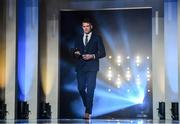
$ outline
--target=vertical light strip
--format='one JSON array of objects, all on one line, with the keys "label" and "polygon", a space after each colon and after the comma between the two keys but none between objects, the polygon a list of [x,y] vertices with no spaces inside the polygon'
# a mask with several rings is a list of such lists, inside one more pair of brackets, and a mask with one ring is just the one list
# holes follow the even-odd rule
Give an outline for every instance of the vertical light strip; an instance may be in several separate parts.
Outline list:
[{"label": "vertical light strip", "polygon": [[[177,11],[178,17],[178,22],[177,20],[178,24],[178,87],[179,91],[178,89],[178,94],[180,94],[180,0],[178,0],[178,8],[177,6],[178,10],[178,13]],[[178,100],[179,98],[178,102],[179,101],[180,104],[180,95],[177,96],[179,96]],[[179,108],[179,116],[180,114],[180,106]]]},{"label": "vertical light strip", "polygon": [[47,25],[47,22],[46,17],[47,13],[46,6],[46,1],[44,0],[40,0],[39,5],[39,23],[38,28],[39,26],[38,40],[39,44],[38,42],[38,50],[39,48],[38,55],[38,103],[39,101],[38,105],[40,105],[41,102],[45,102],[45,98],[46,94],[45,91],[46,87],[45,89],[47,70],[47,31],[46,33],[47,27],[46,29]]},{"label": "vertical light strip", "polygon": [[169,22],[170,21],[172,20],[172,13],[173,15],[172,11],[173,13],[172,7],[172,3],[170,2],[167,3],[167,9],[166,7],[167,11],[166,10],[167,14],[167,18]]},{"label": "vertical light strip", "polygon": [[13,14],[13,0],[7,0],[8,2],[7,1],[8,5],[8,17],[11,18],[12,18]]},{"label": "vertical light strip", "polygon": [[56,15],[54,15],[53,18],[53,36],[56,36],[56,30],[57,32],[56,28],[57,30],[56,19]]},{"label": "vertical light strip", "polygon": [[46,103],[46,94],[47,94],[46,90],[47,74],[47,15],[46,0],[40,0],[39,3],[39,23],[38,28],[39,26],[38,39],[38,109],[37,118],[42,118],[42,103]]},{"label": "vertical light strip", "polygon": [[[37,25],[33,27],[32,24],[32,16],[36,16],[37,17],[39,15],[33,15],[31,10],[32,10],[33,1],[32,0],[28,1],[24,0],[19,0],[18,5],[19,3],[18,10],[18,44],[18,55],[17,53],[18,59],[18,76],[19,92],[18,96],[20,101],[25,101],[29,100],[30,96],[30,90],[32,86],[32,82],[33,84],[35,81],[37,61],[37,53],[38,45],[37,43],[38,39],[37,33],[38,35],[38,24],[36,20],[35,25]],[[38,9],[36,9],[36,13],[38,13]]]},{"label": "vertical light strip", "polygon": [[177,1],[170,2],[168,1],[166,2],[165,3],[165,18],[164,23],[165,27],[164,28],[165,34],[164,38],[165,42],[165,55],[166,79],[166,91],[168,91],[168,93],[166,95],[167,98],[171,101],[177,100],[178,90],[177,84],[178,82],[178,50],[177,46],[178,41],[177,26]]},{"label": "vertical light strip", "polygon": [[17,81],[18,89],[17,93],[18,92],[17,96],[19,101],[26,101],[27,97],[26,99],[25,90],[25,56],[26,52],[25,47],[26,38],[25,37],[25,33],[26,29],[25,28],[26,24],[25,19],[25,0],[18,0],[18,6],[17,4],[18,10],[17,15],[18,13],[17,22],[17,27],[18,25],[17,30]]},{"label": "vertical light strip", "polygon": [[165,96],[166,108],[166,119],[171,119],[171,112],[170,110],[171,106],[171,102],[177,102],[178,100],[178,49],[177,45],[178,47],[177,25],[177,0],[170,1],[168,0],[164,2],[164,44],[165,62]]},{"label": "vertical light strip", "polygon": [[10,119],[14,119],[15,113],[15,80],[15,76],[16,68],[15,70],[16,58],[16,0],[5,0],[7,1],[6,23],[6,78],[7,84],[6,82],[5,97],[5,102],[7,105],[7,109],[8,113],[7,116],[7,120]]},{"label": "vertical light strip", "polygon": [[25,92],[29,102],[29,109],[31,110],[31,114],[29,116],[30,119],[35,119],[37,116],[37,95],[37,72],[38,54],[38,0],[28,0],[30,1],[26,3],[26,35],[26,46],[25,65],[25,81],[26,87]]},{"label": "vertical light strip", "polygon": [[159,31],[159,12],[157,11],[155,11],[155,34],[158,35]]},{"label": "vertical light strip", "polygon": [[5,76],[6,72],[6,37],[5,39],[6,33],[5,34],[6,29],[6,25],[5,27],[6,23],[5,25],[6,17],[5,15],[6,11],[5,12],[6,8],[5,0],[1,0],[0,3],[0,100],[1,104],[3,102],[5,102],[5,93],[6,75]]}]

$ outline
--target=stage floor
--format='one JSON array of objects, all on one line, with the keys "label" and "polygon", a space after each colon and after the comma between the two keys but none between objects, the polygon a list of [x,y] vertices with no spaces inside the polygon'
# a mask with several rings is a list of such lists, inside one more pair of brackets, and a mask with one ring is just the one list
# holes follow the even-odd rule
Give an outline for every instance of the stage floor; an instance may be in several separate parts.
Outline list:
[{"label": "stage floor", "polygon": [[180,124],[180,121],[164,120],[145,120],[141,119],[131,120],[126,120],[110,119],[93,119],[89,120],[79,119],[62,119],[58,120],[54,119],[54,120],[52,119],[50,120],[27,120],[29,121],[25,120],[6,120],[4,121],[0,120],[0,123],[15,123],[26,124],[30,123],[37,124],[39,123],[44,124],[149,124],[153,123],[158,124],[158,123],[163,124]]}]

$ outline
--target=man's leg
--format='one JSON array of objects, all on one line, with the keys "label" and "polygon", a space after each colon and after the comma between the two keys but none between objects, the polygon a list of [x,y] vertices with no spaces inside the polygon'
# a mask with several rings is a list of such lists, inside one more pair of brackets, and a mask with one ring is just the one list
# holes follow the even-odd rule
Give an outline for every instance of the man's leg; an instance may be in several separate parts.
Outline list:
[{"label": "man's leg", "polygon": [[87,97],[86,88],[86,73],[82,72],[77,72],[77,76],[78,86],[79,93],[82,99],[84,105],[86,108],[86,95]]},{"label": "man's leg", "polygon": [[96,85],[96,81],[97,71],[89,71],[91,72],[87,72],[86,78],[87,78],[86,82],[87,80],[87,94],[86,101],[87,99],[86,113],[91,114],[92,112],[93,102],[94,92]]}]

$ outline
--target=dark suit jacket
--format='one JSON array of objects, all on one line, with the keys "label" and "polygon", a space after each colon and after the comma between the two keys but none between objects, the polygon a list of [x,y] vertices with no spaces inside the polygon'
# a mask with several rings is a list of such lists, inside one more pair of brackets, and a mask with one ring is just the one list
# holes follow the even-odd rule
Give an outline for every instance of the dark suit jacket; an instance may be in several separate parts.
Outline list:
[{"label": "dark suit jacket", "polygon": [[91,37],[87,45],[85,46],[84,47],[83,39],[83,35],[79,36],[81,37],[76,38],[75,44],[75,48],[79,50],[81,54],[81,55],[86,54],[93,54],[95,55],[95,59],[89,60],[88,61],[84,60],[81,58],[82,59],[77,59],[76,64],[76,69],[77,73],[79,71],[98,71],[99,69],[99,59],[105,57],[106,55],[105,48],[101,38],[99,38],[101,37],[97,35],[93,33],[92,33]]}]

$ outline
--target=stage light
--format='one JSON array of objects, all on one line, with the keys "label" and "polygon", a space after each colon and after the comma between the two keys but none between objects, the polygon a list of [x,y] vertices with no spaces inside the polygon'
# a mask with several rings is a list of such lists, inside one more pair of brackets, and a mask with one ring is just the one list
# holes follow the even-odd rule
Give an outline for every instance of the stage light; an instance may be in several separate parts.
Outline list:
[{"label": "stage light", "polygon": [[172,102],[171,105],[171,113],[172,115],[171,116],[172,120],[179,120],[179,111],[178,102]]},{"label": "stage light", "polygon": [[165,120],[165,102],[159,102],[159,108],[157,108],[158,112],[159,119],[161,120]]},{"label": "stage light", "polygon": [[148,79],[149,78],[152,76],[149,74],[146,75]]},{"label": "stage light", "polygon": [[149,88],[148,91],[149,92],[150,92]]},{"label": "stage light", "polygon": [[150,72],[151,71],[147,70],[147,75],[146,73],[147,81],[149,81],[151,76],[150,73]]},{"label": "stage light", "polygon": [[29,111],[30,113],[29,108],[29,104],[25,101],[18,101],[17,106],[17,119],[29,119]]},{"label": "stage light", "polygon": [[149,61],[150,57],[149,56],[146,57]]},{"label": "stage light", "polygon": [[126,75],[125,76],[128,81],[131,79],[131,72],[128,66],[126,73]]},{"label": "stage light", "polygon": [[128,94],[130,91],[130,89],[127,89]]},{"label": "stage light", "polygon": [[141,78],[136,78],[136,84],[139,85],[141,84],[140,79]]},{"label": "stage light", "polygon": [[116,81],[117,88],[120,88],[122,82],[121,81],[119,73]]},{"label": "stage light", "polygon": [[150,74],[147,74],[147,78],[150,78]]},{"label": "stage light", "polygon": [[140,77],[141,76],[137,75],[136,82],[137,85],[140,85],[141,84]]},{"label": "stage light", "polygon": [[108,92],[111,92],[111,89],[108,89]]},{"label": "stage light", "polygon": [[128,56],[125,58],[129,60],[130,58],[130,56]]},{"label": "stage light", "polygon": [[39,115],[40,115],[39,119],[51,119],[51,105],[50,104],[45,102],[41,102],[40,105],[40,111]]},{"label": "stage light", "polygon": [[109,59],[112,59],[112,56],[108,56]]},{"label": "stage light", "polygon": [[121,56],[117,56],[117,65],[120,66],[122,62]]},{"label": "stage light", "polygon": [[107,77],[109,81],[112,80],[112,76],[113,78],[111,67],[109,67],[108,70]]},{"label": "stage light", "polygon": [[135,62],[137,66],[139,66],[141,62],[140,56],[136,56],[136,58]]},{"label": "stage light", "polygon": [[0,101],[0,120],[5,120],[6,118],[7,111],[6,108],[6,104],[2,101]]}]

